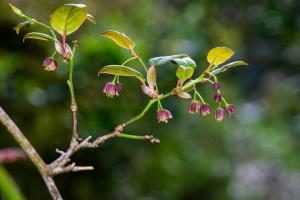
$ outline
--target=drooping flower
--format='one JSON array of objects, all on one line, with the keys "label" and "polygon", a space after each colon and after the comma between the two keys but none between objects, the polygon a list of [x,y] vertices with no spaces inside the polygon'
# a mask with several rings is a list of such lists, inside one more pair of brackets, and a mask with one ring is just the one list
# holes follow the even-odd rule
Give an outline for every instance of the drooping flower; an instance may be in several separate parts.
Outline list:
[{"label": "drooping flower", "polygon": [[43,65],[44,69],[47,71],[52,71],[56,70],[56,69],[58,66],[57,62],[54,58],[50,57],[48,57],[44,60]]},{"label": "drooping flower", "polygon": [[219,122],[220,122],[224,119],[225,113],[224,109],[222,108],[218,108],[215,112],[215,119]]},{"label": "drooping flower", "polygon": [[235,109],[234,105],[232,104],[228,104],[225,108],[226,112],[230,115],[233,113],[234,113]]},{"label": "drooping flower", "polygon": [[218,103],[220,103],[222,99],[222,98],[221,94],[217,93],[214,95],[214,101]]},{"label": "drooping flower", "polygon": [[121,85],[120,83],[116,83],[116,84],[111,82],[107,82],[104,87],[103,90],[103,92],[107,95],[105,96],[111,97],[115,96],[119,96],[119,92],[121,91]]},{"label": "drooping flower", "polygon": [[163,122],[167,123],[170,118],[171,120],[172,116],[172,115],[170,111],[166,109],[160,109],[157,113],[157,119],[159,123],[162,122]]},{"label": "drooping flower", "polygon": [[200,112],[201,116],[205,116],[209,114],[210,114],[210,108],[209,104],[204,103],[204,105],[203,103],[200,107]]},{"label": "drooping flower", "polygon": [[199,111],[201,106],[201,102],[196,100],[195,100],[191,102],[188,108],[189,113],[193,114],[198,111]]},{"label": "drooping flower", "polygon": [[116,83],[115,86],[116,91],[117,95],[118,96],[119,96],[119,92],[120,92],[122,88],[122,84],[120,83]]},{"label": "drooping flower", "polygon": [[216,90],[220,89],[221,85],[219,82],[215,82],[215,84],[214,82],[212,86],[214,90]]}]

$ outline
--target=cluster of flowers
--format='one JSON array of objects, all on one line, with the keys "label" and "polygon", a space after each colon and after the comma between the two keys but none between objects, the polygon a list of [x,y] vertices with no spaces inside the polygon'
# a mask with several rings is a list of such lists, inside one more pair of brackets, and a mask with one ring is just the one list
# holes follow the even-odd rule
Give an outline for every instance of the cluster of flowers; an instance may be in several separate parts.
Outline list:
[{"label": "cluster of flowers", "polygon": [[[219,122],[223,120],[225,116],[225,112],[230,115],[234,113],[235,108],[233,104],[228,104],[222,97],[220,90],[221,85],[219,82],[215,82],[212,86],[215,91],[216,89],[217,93],[212,97],[214,97],[214,101],[217,103],[219,103],[219,107],[216,109],[215,114],[215,119]],[[193,100],[190,104],[188,109],[191,114],[198,113],[202,116],[206,116],[206,115],[210,114],[211,110],[210,105],[204,102],[199,101],[197,100]],[[225,105],[225,109],[221,107],[221,104],[222,100],[224,101]]]},{"label": "cluster of flowers", "polygon": [[[224,118],[226,113],[230,115],[234,112],[235,108],[233,104],[228,104],[222,96],[220,90],[221,84],[218,82],[216,82],[212,84],[213,89],[217,91],[215,95],[214,96],[214,101],[219,104],[219,107],[216,109],[215,114],[215,119],[219,122],[221,122]],[[202,116],[206,116],[211,113],[211,109],[210,105],[204,102],[203,100],[201,101],[194,99],[190,104],[188,108],[189,113],[194,114],[194,113],[198,113]],[[120,83],[108,82],[107,82],[103,88],[103,92],[109,97],[119,96],[121,89],[122,88]],[[160,122],[168,122],[168,120],[172,118],[172,114],[169,110],[161,108],[158,109],[157,114],[157,121]],[[225,105],[224,109],[221,107],[221,103],[223,99]]]}]

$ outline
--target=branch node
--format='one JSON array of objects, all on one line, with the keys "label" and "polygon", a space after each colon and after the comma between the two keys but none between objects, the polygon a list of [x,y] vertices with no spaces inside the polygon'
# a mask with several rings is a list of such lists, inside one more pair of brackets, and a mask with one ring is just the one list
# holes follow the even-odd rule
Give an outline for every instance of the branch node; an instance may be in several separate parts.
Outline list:
[{"label": "branch node", "polygon": [[57,147],[55,151],[61,155],[63,155],[65,152],[61,150],[60,151]]}]

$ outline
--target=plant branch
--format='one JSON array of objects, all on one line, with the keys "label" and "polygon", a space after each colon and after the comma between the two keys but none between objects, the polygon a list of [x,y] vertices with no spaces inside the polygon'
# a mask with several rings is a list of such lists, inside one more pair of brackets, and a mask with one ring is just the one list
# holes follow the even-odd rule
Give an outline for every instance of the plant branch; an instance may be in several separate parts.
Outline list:
[{"label": "plant branch", "polygon": [[130,50],[132,57],[135,57],[133,58],[137,59],[144,69],[146,73],[148,72],[148,68],[147,67],[140,56],[135,52],[133,48],[130,49]]},{"label": "plant branch", "polygon": [[2,124],[6,127],[8,131],[14,138],[21,147],[26,153],[32,162],[36,167],[40,173],[51,195],[54,200],[62,200],[62,198],[57,188],[53,179],[53,178],[48,175],[48,167],[38,153],[27,139],[14,122],[6,113],[0,105],[0,120]]}]

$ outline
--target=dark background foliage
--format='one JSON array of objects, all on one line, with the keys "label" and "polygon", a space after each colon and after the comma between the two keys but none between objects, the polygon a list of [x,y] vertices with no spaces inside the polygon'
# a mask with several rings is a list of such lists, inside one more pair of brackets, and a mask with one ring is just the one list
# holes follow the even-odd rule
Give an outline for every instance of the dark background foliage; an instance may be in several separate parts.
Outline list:
[{"label": "dark background foliage", "polygon": [[[173,98],[163,101],[165,107],[173,112],[174,118],[167,124],[156,124],[155,107],[140,121],[129,128],[130,132],[138,134],[154,133],[162,140],[160,145],[152,145],[145,142],[122,139],[114,139],[95,150],[84,150],[75,155],[74,159],[80,164],[94,165],[97,170],[89,172],[66,174],[56,177],[57,184],[66,199],[79,200],[113,199],[168,200],[202,199],[217,200],[300,199],[299,150],[300,118],[299,94],[300,74],[300,5],[298,0],[263,0],[259,1],[241,0],[223,1],[219,0],[135,0],[93,1],[71,2],[74,3],[85,3],[97,20],[97,25],[85,23],[78,33],[72,35],[70,39],[78,39],[80,44],[75,64],[75,86],[79,110],[79,130],[82,137],[102,135],[112,130],[114,126],[127,120],[142,110],[147,99],[140,91],[140,87],[134,79],[121,78],[123,89],[119,98],[108,99],[101,91],[104,83],[113,77],[107,76],[97,77],[97,71],[106,64],[119,64],[129,56],[127,51],[120,48],[107,39],[96,37],[102,30],[113,29],[124,32],[136,41],[137,51],[146,60],[153,56],[187,53],[198,62],[197,74],[207,66],[206,54],[209,49],[216,46],[227,46],[236,51],[235,58],[244,60],[251,65],[247,68],[238,68],[220,76],[223,90],[229,101],[236,105],[237,111],[235,115],[227,118],[221,123],[215,122],[212,115],[206,118],[190,115],[187,111],[188,101]],[[0,102],[23,131],[45,160],[49,162],[56,158],[55,148],[63,149],[67,147],[71,132],[70,127],[69,96],[66,82],[68,66],[60,60],[58,70],[50,74],[42,69],[43,58],[52,54],[54,48],[45,42],[35,41],[22,42],[22,35],[31,30],[41,30],[37,27],[28,28],[17,36],[12,28],[22,20],[14,15],[8,7],[8,1],[0,0],[0,7]],[[26,162],[6,166],[28,199],[51,199],[37,171],[31,163]],[[47,22],[52,11],[61,4],[70,1],[39,1],[15,0],[11,2],[23,9],[24,13]],[[159,69],[160,88],[171,89],[175,83],[175,68],[171,65]],[[0,148],[17,145],[4,128],[0,126]],[[213,92],[209,86],[201,86],[202,93],[211,104]]]}]

